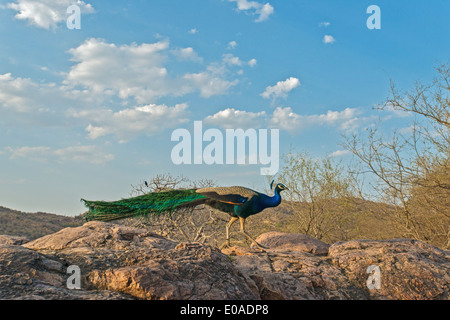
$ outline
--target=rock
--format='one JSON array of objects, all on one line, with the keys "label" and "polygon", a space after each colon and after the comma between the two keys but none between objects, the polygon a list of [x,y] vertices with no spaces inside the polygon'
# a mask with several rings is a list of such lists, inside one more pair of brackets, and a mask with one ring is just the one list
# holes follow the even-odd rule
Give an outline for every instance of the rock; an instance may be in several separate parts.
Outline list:
[{"label": "rock", "polygon": [[367,272],[368,267],[372,265],[378,267],[380,271],[380,289],[367,290],[370,299],[422,300],[435,299],[450,299],[450,253],[420,241],[408,239],[394,239],[385,241],[359,240],[333,244],[328,251],[333,264],[344,270],[349,280],[356,283],[361,287],[367,287],[366,283],[369,276]]},{"label": "rock", "polygon": [[363,289],[355,285],[348,280],[343,270],[333,265],[324,257],[305,252],[274,249],[261,250],[250,248],[233,247],[222,251],[230,256],[234,264],[245,276],[248,284],[261,299],[280,300],[320,300],[337,299],[341,300],[350,299],[366,299],[367,295]]},{"label": "rock", "polygon": [[79,290],[69,290],[65,286],[67,276],[64,271],[64,266],[62,262],[57,260],[53,260],[35,251],[16,245],[0,245],[0,299],[38,300],[51,299],[111,299],[109,298],[119,299],[126,298],[117,292],[110,292]]},{"label": "rock", "polygon": [[0,235],[0,245],[4,244],[7,245],[20,245],[25,243],[29,241],[29,239],[25,237],[19,236],[4,235]]},{"label": "rock", "polygon": [[[222,250],[206,245],[191,243],[177,243],[145,230],[108,223],[90,222],[79,227],[67,228],[27,243],[15,238],[1,236],[0,253],[0,299],[85,299],[108,300],[128,299],[173,300],[217,299],[221,300],[288,299],[449,299],[450,253],[419,241],[400,239],[380,241],[370,240],[358,240],[339,243],[329,246],[318,240],[304,235],[269,232],[260,236],[258,241],[269,248],[263,251],[257,248],[234,247]],[[381,289],[368,289],[367,280],[371,275],[367,273],[367,268],[372,265],[380,268]],[[68,289],[68,281],[73,273],[67,273],[69,266],[78,266],[80,271],[81,289]]]},{"label": "rock", "polygon": [[329,245],[319,240],[308,235],[302,234],[293,234],[278,232],[268,232],[259,236],[256,241],[262,245],[271,249],[279,249],[293,251],[307,252],[312,253],[316,255],[327,255],[328,251]]},{"label": "rock", "polygon": [[97,222],[90,222],[80,227],[64,229],[54,234],[37,239],[24,245],[27,249],[32,249],[47,255],[55,256],[71,265],[78,265],[84,275],[83,282],[83,287],[91,289],[117,292],[141,299],[177,299],[256,299],[253,293],[245,284],[243,277],[232,264],[229,258],[214,247],[197,244],[176,243],[144,230],[112,224]]}]

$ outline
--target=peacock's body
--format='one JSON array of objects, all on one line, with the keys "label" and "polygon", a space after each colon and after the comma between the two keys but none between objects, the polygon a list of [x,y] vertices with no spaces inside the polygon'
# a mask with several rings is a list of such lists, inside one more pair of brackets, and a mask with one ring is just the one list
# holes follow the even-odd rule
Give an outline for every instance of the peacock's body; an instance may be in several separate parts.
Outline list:
[{"label": "peacock's body", "polygon": [[247,234],[245,230],[245,219],[250,216],[258,213],[267,208],[278,206],[281,202],[281,191],[287,189],[282,183],[276,185],[273,196],[269,196],[258,192],[248,188],[238,186],[228,187],[215,187],[195,189],[172,190],[166,191],[149,193],[135,197],[111,202],[99,201],[89,201],[82,199],[89,211],[85,215],[86,220],[93,220],[108,221],[132,217],[144,216],[150,214],[158,215],[188,207],[194,207],[201,204],[204,204],[227,213],[232,217],[226,228],[227,247],[229,244],[229,229],[233,223],[239,219],[241,226],[241,232],[254,243],[261,247],[258,243]]}]

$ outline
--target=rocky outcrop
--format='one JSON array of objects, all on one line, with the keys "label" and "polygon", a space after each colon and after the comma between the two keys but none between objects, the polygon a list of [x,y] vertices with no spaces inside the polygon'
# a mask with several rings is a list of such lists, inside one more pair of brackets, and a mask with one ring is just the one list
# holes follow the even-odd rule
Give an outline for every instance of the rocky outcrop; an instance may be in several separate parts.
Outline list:
[{"label": "rocky outcrop", "polygon": [[307,252],[316,255],[327,255],[330,246],[327,244],[319,240],[308,235],[302,234],[297,234],[278,232],[268,232],[261,235],[257,238],[257,242],[273,250],[276,249],[283,249],[293,251]]},{"label": "rocky outcrop", "polygon": [[378,266],[380,275],[380,289],[368,290],[369,298],[374,299],[441,299],[450,300],[450,252],[439,249],[429,244],[420,241],[408,239],[394,239],[384,241],[362,240],[343,242],[332,245],[329,250],[329,254],[332,264],[345,271],[346,276],[350,282],[362,284],[366,283],[368,278],[367,269],[369,265]]},{"label": "rocky outcrop", "polygon": [[[78,227],[64,229],[56,233],[25,243],[26,239],[4,236],[0,236],[0,299],[162,299],[166,300],[227,299],[249,300],[258,299],[449,299],[450,284],[450,253],[419,241],[397,239],[384,241],[362,240],[339,243],[330,246],[316,239],[301,234],[267,233],[256,239],[268,249],[234,247],[222,250],[210,246],[198,244],[176,243],[148,231],[119,225],[97,222],[90,222]],[[377,266],[379,289],[368,286],[368,278],[375,275],[367,273],[369,266]],[[72,288],[77,275],[69,266],[77,266],[80,271],[80,289]]]}]

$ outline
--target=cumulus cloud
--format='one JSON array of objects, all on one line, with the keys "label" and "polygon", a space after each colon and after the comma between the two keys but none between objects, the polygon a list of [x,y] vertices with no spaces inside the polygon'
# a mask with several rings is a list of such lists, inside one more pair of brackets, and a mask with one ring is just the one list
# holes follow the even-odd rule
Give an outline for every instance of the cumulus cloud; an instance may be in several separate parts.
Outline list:
[{"label": "cumulus cloud", "polygon": [[257,15],[258,17],[253,21],[257,22],[261,22],[267,20],[274,12],[274,7],[269,3],[267,3],[263,4],[255,1],[241,0],[228,0],[231,2],[235,2],[237,5],[237,10],[241,11],[248,12],[253,15]]},{"label": "cumulus cloud", "polygon": [[223,57],[222,61],[227,65],[230,66],[242,66],[243,62],[240,59],[240,58],[228,53],[229,54],[224,54]]},{"label": "cumulus cloud", "polygon": [[98,147],[90,145],[85,146],[79,145],[81,146],[72,146],[64,148],[56,149],[46,146],[31,147],[27,146],[16,148],[9,147],[5,149],[9,152],[11,159],[18,159],[23,158],[34,161],[45,162],[52,160],[56,160],[60,162],[80,162],[100,165],[110,161],[114,160],[114,155],[101,151]]},{"label": "cumulus cloud", "polygon": [[232,108],[227,108],[227,109],[220,111],[213,115],[209,116],[205,118],[204,122],[212,126],[220,127],[225,129],[238,128],[246,129],[247,128],[256,128],[261,126],[264,122],[266,118],[266,113],[263,111],[257,113],[239,110]]},{"label": "cumulus cloud", "polygon": [[173,74],[168,71],[168,61],[171,56],[183,61],[189,60],[201,63],[202,59],[192,47],[174,49],[170,51],[168,39],[152,43],[118,45],[99,39],[92,38],[86,40],[77,47],[70,49],[71,59],[74,63],[68,72],[62,73],[64,80],[60,83],[54,83],[36,82],[29,78],[14,77],[11,73],[0,74],[0,108],[8,108],[17,112],[27,113],[33,111],[59,111],[63,108],[78,107],[84,104],[98,105],[103,104],[107,101],[122,99],[124,105],[130,103],[143,105],[155,103],[160,97],[171,96],[176,96],[180,97],[189,93],[199,92],[201,96],[206,98],[216,95],[224,94],[239,81],[231,78],[236,74],[227,69],[233,66],[243,66],[245,63],[233,55],[225,54],[220,61],[211,63],[205,67],[203,71],[180,74]]},{"label": "cumulus cloud", "polygon": [[16,19],[27,20],[32,25],[46,29],[55,29],[59,23],[67,19],[67,8],[72,5],[77,5],[82,13],[93,13],[94,9],[91,4],[78,0],[17,0],[14,2],[8,3],[7,7],[17,12],[15,16]]},{"label": "cumulus cloud", "polygon": [[294,133],[313,125],[325,125],[336,126],[341,130],[346,131],[350,131],[355,129],[359,126],[361,122],[365,121],[366,119],[358,117],[359,111],[355,108],[347,108],[342,111],[334,111],[330,110],[326,113],[313,115],[301,115],[296,113],[289,107],[279,107],[274,110],[272,118],[270,120],[271,125],[275,127],[289,131]]},{"label": "cumulus cloud", "polygon": [[305,117],[298,114],[294,113],[290,107],[281,108],[283,107],[279,107],[274,110],[273,115],[270,121],[271,126],[284,130],[292,132],[297,132],[304,128],[307,125],[305,121]]},{"label": "cumulus cloud", "polygon": [[184,79],[189,80],[192,86],[198,88],[200,91],[200,95],[205,98],[208,98],[214,95],[219,95],[224,93],[230,88],[238,83],[238,80],[230,81],[220,78],[209,72],[202,72],[198,73],[185,74]]},{"label": "cumulus cloud", "polygon": [[39,113],[56,113],[60,111],[62,106],[69,104],[73,106],[77,106],[86,103],[93,102],[89,94],[75,90],[71,90],[64,86],[60,86],[53,82],[49,83],[36,82],[29,78],[14,77],[10,72],[5,74],[0,74],[0,108],[18,113],[24,116],[28,115],[32,117]]},{"label": "cumulus cloud", "polygon": [[180,48],[171,50],[171,53],[180,60],[188,60],[198,62],[202,62],[203,60],[192,47],[189,47],[185,48]]},{"label": "cumulus cloud", "polygon": [[275,84],[277,85],[266,87],[265,91],[261,94],[262,97],[267,99],[269,98],[286,97],[288,93],[294,89],[295,88],[301,85],[299,79],[298,79],[294,77],[290,77],[284,81],[280,81]]},{"label": "cumulus cloud", "polygon": [[[168,59],[168,51],[181,59],[201,60],[197,53],[191,48],[169,50],[169,40],[164,40],[150,44],[146,43],[140,44],[122,45],[118,46],[113,43],[108,43],[101,39],[91,39],[87,40],[77,48],[69,50],[73,57],[72,60],[77,63],[69,71],[65,84],[69,86],[80,86],[85,87],[97,94],[113,94],[123,99],[132,98],[139,104],[145,104],[154,103],[156,99],[167,95],[180,96],[199,90],[202,97],[207,97],[224,93],[232,86],[237,83],[233,80],[228,80],[224,71],[217,72],[218,68],[212,64],[204,71],[174,76],[169,75],[166,64]],[[229,57],[230,61],[222,62],[228,64],[237,62]]]},{"label": "cumulus cloud", "polygon": [[228,66],[242,66],[245,64],[246,64],[251,67],[252,67],[256,66],[257,62],[256,58],[255,60],[254,58],[245,63],[240,58],[233,55],[233,54],[228,53],[223,55],[222,60],[223,63]]},{"label": "cumulus cloud", "polygon": [[327,44],[331,44],[337,41],[335,39],[333,36],[329,35],[325,35],[323,38],[323,43]]},{"label": "cumulus cloud", "polygon": [[172,128],[180,125],[188,121],[187,104],[178,104],[172,107],[161,105],[151,104],[149,105],[139,106],[125,109],[115,112],[109,109],[99,110],[86,110],[73,113],[73,117],[85,119],[91,123],[86,128],[89,138],[96,139],[108,135],[113,135],[118,138],[119,142],[126,142],[138,135],[144,134],[148,135],[152,135],[168,128]]},{"label": "cumulus cloud", "polygon": [[72,61],[76,62],[69,72],[65,83],[69,85],[80,85],[98,93],[112,92],[122,98],[134,97],[140,103],[144,103],[149,99],[169,94],[171,88],[167,82],[167,70],[163,65],[167,58],[168,41],[162,41],[150,44],[145,43],[140,45],[136,44],[118,46],[112,43],[108,43],[103,40],[91,38],[87,40],[78,47],[68,50],[72,57]]},{"label": "cumulus cloud", "polygon": [[272,114],[268,114],[264,111],[256,112],[251,112],[243,110],[237,110],[233,108],[228,108],[206,117],[204,121],[208,125],[224,128],[255,128],[266,127],[277,128],[295,134],[305,129],[315,126],[324,126],[335,127],[339,130],[344,131],[354,130],[360,125],[368,119],[359,116],[360,112],[355,108],[347,108],[341,111],[334,111],[330,110],[322,114],[304,115],[296,113],[289,107],[277,107]]},{"label": "cumulus cloud", "polygon": [[351,153],[349,150],[337,150],[333,152],[328,156],[331,157],[339,157],[344,156]]},{"label": "cumulus cloud", "polygon": [[36,101],[40,101],[39,97],[43,96],[39,85],[28,78],[14,78],[11,73],[0,75],[0,104],[4,107],[13,109],[19,112],[27,112],[35,108],[43,107],[43,105],[36,105]]},{"label": "cumulus cloud", "polygon": [[334,124],[338,124],[342,130],[351,130],[357,127],[359,118],[358,117],[359,111],[354,108],[347,108],[342,111],[332,111],[330,110],[325,114],[311,116],[307,117],[315,123]]},{"label": "cumulus cloud", "polygon": [[226,48],[231,49],[235,49],[233,48],[237,47],[237,42],[233,40],[234,41],[230,41],[228,44],[228,47]]},{"label": "cumulus cloud", "polygon": [[194,60],[202,63],[201,58],[192,47],[171,49],[167,39],[152,43],[117,45],[101,39],[90,38],[86,40],[78,46],[69,50],[73,64],[67,72],[61,74],[64,78],[60,83],[48,82],[37,82],[29,78],[14,77],[11,73],[0,74],[0,107],[3,122],[13,118],[14,123],[20,119],[37,125],[84,126],[90,138],[95,139],[107,135],[111,135],[124,142],[140,134],[153,134],[166,128],[177,126],[187,120],[187,105],[183,103],[170,107],[157,103],[159,97],[174,96],[181,97],[189,93],[196,93],[205,98],[226,93],[229,89],[237,84],[238,80],[233,78],[240,71],[231,71],[233,66],[243,67],[247,63],[232,55],[223,55],[219,61],[210,63],[198,72],[175,74],[167,70],[171,57],[181,61]]},{"label": "cumulus cloud", "polygon": [[252,67],[256,66],[257,62],[257,60],[253,58],[253,60],[252,58],[249,62],[248,60],[248,64],[251,68]]}]

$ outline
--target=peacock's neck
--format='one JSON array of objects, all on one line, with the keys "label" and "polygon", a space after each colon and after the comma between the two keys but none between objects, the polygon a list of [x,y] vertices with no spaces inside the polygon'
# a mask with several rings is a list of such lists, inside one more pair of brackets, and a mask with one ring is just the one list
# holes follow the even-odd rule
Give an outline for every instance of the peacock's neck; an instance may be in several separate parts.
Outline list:
[{"label": "peacock's neck", "polygon": [[266,203],[268,207],[274,207],[278,206],[281,202],[281,197],[279,193],[278,192],[274,192],[276,193],[271,197],[268,197],[267,202],[268,203]]}]

